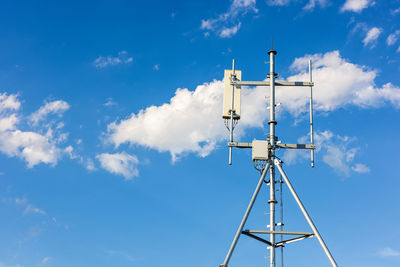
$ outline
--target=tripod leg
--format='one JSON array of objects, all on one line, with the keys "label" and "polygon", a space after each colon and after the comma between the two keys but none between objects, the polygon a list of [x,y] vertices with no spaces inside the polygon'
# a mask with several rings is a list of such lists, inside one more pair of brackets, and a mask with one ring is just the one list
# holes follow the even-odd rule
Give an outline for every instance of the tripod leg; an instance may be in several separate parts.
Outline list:
[{"label": "tripod leg", "polygon": [[224,263],[219,266],[221,267],[227,267],[232,254],[234,250],[248,217],[262,185],[267,172],[270,166],[270,162],[268,162],[263,171],[259,181],[248,206],[240,225],[237,231],[233,241],[226,257]]},{"label": "tripod leg", "polygon": [[283,178],[289,189],[296,201],[300,208],[308,223],[312,229],[318,240],[321,246],[325,252],[330,261],[332,265],[332,266],[337,267],[337,265],[334,259],[326,245],[323,240],[317,229],[306,210],[297,194],[294,189],[285,173],[282,168],[280,161],[276,158],[274,161],[275,166],[277,167]]}]

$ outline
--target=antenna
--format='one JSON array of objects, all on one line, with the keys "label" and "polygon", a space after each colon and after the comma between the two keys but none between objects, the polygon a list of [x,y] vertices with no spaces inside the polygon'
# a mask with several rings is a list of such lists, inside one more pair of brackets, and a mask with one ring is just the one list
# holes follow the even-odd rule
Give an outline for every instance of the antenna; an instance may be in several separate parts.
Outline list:
[{"label": "antenna", "polygon": [[[226,126],[229,132],[229,142],[233,142],[233,132],[235,127],[237,123],[240,118],[240,111],[241,89],[240,85],[231,84],[236,82],[241,81],[241,71],[235,69],[235,60],[233,60],[232,65],[232,70],[225,70],[224,77],[224,89],[223,110],[223,114],[222,116],[224,120]],[[233,164],[232,163],[232,147],[229,147],[229,165]]]},{"label": "antenna", "polygon": [[[282,149],[307,149],[311,151],[311,166],[314,167],[314,151],[316,147],[314,144],[313,129],[313,108],[312,89],[314,85],[312,81],[312,70],[311,59],[309,62],[309,82],[301,82],[278,81],[274,79],[279,76],[275,72],[275,57],[277,53],[273,48],[273,38],[272,41],[272,48],[268,53],[269,57],[270,71],[267,75],[267,80],[263,81],[241,81],[241,71],[235,69],[235,63],[233,60],[232,70],[225,70],[224,83],[224,91],[223,118],[230,133],[228,145],[229,149],[229,164],[232,164],[232,148],[251,148],[253,165],[260,172],[261,176],[227,254],[223,263],[219,267],[227,267],[239,239],[242,234],[261,242],[267,245],[270,253],[269,260],[269,267],[276,267],[276,248],[281,248],[281,262],[283,267],[283,248],[286,244],[315,236],[330,262],[333,267],[337,267],[337,264],[292,185],[282,166],[283,162],[276,155],[277,150]],[[277,123],[275,119],[275,92],[276,88],[281,86],[298,87],[310,87],[310,140],[311,144],[284,144],[280,142],[275,132]],[[269,87],[270,94],[269,99],[269,112],[270,118],[268,122],[270,132],[266,140],[257,140],[255,139],[251,142],[233,142],[233,131],[240,117],[240,90],[241,86],[254,86]],[[280,197],[281,211],[281,221],[276,223],[275,214],[275,206],[278,202],[275,196],[276,191],[275,186],[276,183],[280,183],[280,192],[282,195],[282,184],[285,183],[300,209],[313,232],[284,231],[282,197]],[[263,184],[267,184],[269,188],[269,221],[268,230],[243,230],[246,222]],[[281,179],[276,181],[275,177],[276,170],[280,173]],[[280,231],[275,230],[275,226],[280,226]],[[266,235],[269,239],[260,237],[259,235]],[[269,172],[269,180],[264,179]],[[285,236],[292,236],[290,239]],[[275,239],[280,236],[280,240]]]},{"label": "antenna", "polygon": [[[309,104],[310,122],[310,142],[313,146],[314,144],[313,123],[313,97],[312,86],[310,86],[310,99]],[[311,84],[312,82],[312,62],[310,58],[309,63],[309,78]],[[311,156],[311,166],[313,169],[315,165],[314,162],[314,150],[310,150]]]}]

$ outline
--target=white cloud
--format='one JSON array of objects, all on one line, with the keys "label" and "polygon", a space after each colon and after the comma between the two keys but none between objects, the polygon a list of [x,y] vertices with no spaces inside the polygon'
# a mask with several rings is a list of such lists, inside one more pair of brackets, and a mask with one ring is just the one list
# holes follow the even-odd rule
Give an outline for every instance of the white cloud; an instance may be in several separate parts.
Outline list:
[{"label": "white cloud", "polygon": [[358,173],[366,173],[370,172],[370,168],[367,166],[363,164],[358,163],[356,164],[352,167],[352,170]]},{"label": "white cloud", "polygon": [[400,251],[398,250],[393,249],[389,247],[386,247],[378,251],[378,255],[382,257],[399,257],[400,255]]},{"label": "white cloud", "polygon": [[[20,116],[16,113],[20,106],[17,95],[10,95],[2,94],[3,104],[0,103],[0,151],[10,157],[17,157],[26,161],[29,168],[41,163],[55,165],[64,152],[57,144],[65,141],[68,134],[60,132],[63,125],[62,123],[48,123],[45,128],[38,129],[37,131],[25,130],[20,129]],[[56,113],[60,115],[70,107],[67,103],[59,100],[51,102],[46,104],[28,118],[35,126],[39,121],[44,120],[49,113]]]},{"label": "white cloud", "polygon": [[160,69],[160,65],[159,64],[155,64],[153,67],[153,70],[158,71]]},{"label": "white cloud", "polygon": [[13,110],[15,111],[19,109],[21,104],[20,103],[17,98],[18,98],[18,95],[13,94],[9,95],[6,93],[0,93],[0,111],[9,110]]},{"label": "white cloud", "polygon": [[238,24],[229,28],[223,28],[220,33],[220,37],[225,38],[229,38],[236,34],[239,29],[240,29],[241,25],[240,21]]},{"label": "white cloud", "polygon": [[45,257],[44,257],[41,262],[42,265],[44,265],[50,262],[51,258],[52,257],[47,257],[49,256]]},{"label": "white cloud", "polygon": [[397,15],[395,14],[400,13],[400,6],[399,8],[392,10],[391,9],[391,14],[393,15]]},{"label": "white cloud", "polygon": [[[322,158],[322,161],[329,166],[336,172],[345,177],[349,177],[352,171],[360,173],[364,173],[369,172],[369,168],[365,164],[357,163],[353,163],[359,148],[352,145],[356,140],[356,138],[351,138],[347,136],[340,136],[328,130],[320,132],[315,132],[314,137],[315,143],[317,147],[316,152],[316,158]],[[289,150],[285,150],[284,155],[285,162],[292,164],[298,161],[304,162],[304,160],[309,160],[310,156],[309,151]],[[309,136],[304,136],[298,139],[298,143],[309,143]],[[316,164],[318,164],[317,160]]]},{"label": "white cloud", "polygon": [[400,30],[396,30],[396,31],[389,35],[387,38],[386,42],[388,46],[394,45],[397,41],[400,36]]},{"label": "white cloud", "polygon": [[40,209],[29,203],[28,199],[24,197],[22,198],[16,198],[15,200],[16,204],[21,206],[25,208],[24,210],[24,214],[33,213],[44,215],[47,213],[41,209]]},{"label": "white cloud", "polygon": [[121,64],[127,64],[133,62],[133,58],[127,56],[127,52],[125,51],[120,51],[117,56],[113,57],[114,56],[108,56],[106,57],[102,56],[97,57],[93,63],[95,67],[101,69],[109,66],[113,66]]},{"label": "white cloud", "polygon": [[[354,64],[343,58],[338,51],[334,51],[323,54],[306,55],[300,58],[296,58],[294,62],[291,66],[291,70],[299,73],[287,78],[290,81],[308,81],[308,60],[312,58],[313,64],[313,80],[315,85],[313,90],[316,110],[326,111],[330,111],[350,105],[358,106],[363,108],[378,107],[386,103],[390,103],[400,109],[400,88],[390,83],[385,84],[380,88],[375,85],[375,79],[377,75],[377,70],[372,70],[364,66]],[[293,114],[306,111],[308,102],[307,95],[310,93],[306,90],[300,90],[289,87],[281,87],[277,92],[277,100],[282,103],[284,109],[288,110]]]},{"label": "white cloud", "polygon": [[[258,11],[256,7],[256,0],[233,0],[233,1],[228,10],[228,11],[219,15],[216,18],[203,20],[202,19],[200,29],[207,31],[212,31],[216,33],[219,37],[224,38],[229,38],[236,34],[240,28],[241,24],[239,17],[244,15],[250,12],[257,13]],[[206,31],[205,36],[209,35]]]},{"label": "white cloud", "polygon": [[[107,128],[106,139],[117,147],[124,143],[135,144],[154,149],[160,152],[170,152],[173,161],[186,153],[194,153],[202,157],[206,156],[215,149],[218,142],[225,140],[228,134],[222,122],[221,115],[223,92],[223,81],[214,81],[198,86],[193,92],[186,89],[177,89],[170,101],[159,106],[151,106],[132,114],[128,118],[110,123]],[[295,73],[286,80],[293,81],[308,81],[308,59],[313,59],[313,70],[315,112],[321,111],[325,112],[352,105],[364,108],[375,108],[388,103],[393,104],[396,108],[400,108],[400,88],[388,83],[381,88],[377,88],[374,81],[377,74],[377,70],[371,70],[363,66],[356,65],[341,57],[337,50],[323,54],[308,55],[295,59],[290,69]],[[268,115],[266,111],[268,91],[263,87],[250,88],[242,87],[242,102],[241,119],[235,131],[236,140],[250,127],[262,127]],[[309,88],[280,87],[277,91],[277,102],[282,102],[281,108],[297,117],[308,110]],[[332,147],[331,153],[335,152]]]},{"label": "white cloud", "polygon": [[126,152],[111,154],[107,153],[103,153],[96,156],[96,158],[100,161],[101,167],[110,172],[114,174],[121,175],[125,177],[128,180],[135,176],[139,176],[138,175],[137,165],[139,162],[136,156],[127,154]]},{"label": "white cloud", "polygon": [[370,0],[346,0],[345,4],[340,8],[341,12],[350,11],[359,13],[364,9],[374,4],[375,3]]},{"label": "white cloud", "polygon": [[382,28],[374,27],[367,32],[367,33],[363,41],[364,46],[366,46],[370,45],[370,47],[374,47],[378,38],[382,32],[383,31]]},{"label": "white cloud", "polygon": [[57,100],[55,101],[49,102],[44,105],[37,110],[37,111],[32,114],[31,113],[30,119],[33,124],[33,125],[37,125],[39,121],[46,119],[46,117],[50,114],[57,114],[60,116],[71,107],[69,105],[67,102],[61,100]]},{"label": "white cloud", "polygon": [[312,10],[318,5],[323,8],[327,6],[329,2],[327,1],[329,0],[308,0],[310,1],[306,4],[307,5],[303,7],[303,10]]},{"label": "white cloud", "polygon": [[268,5],[273,6],[284,6],[289,5],[291,0],[268,0],[267,3]]},{"label": "white cloud", "polygon": [[102,105],[108,107],[113,106],[118,104],[114,101],[113,100],[112,98],[107,98],[105,103]]}]

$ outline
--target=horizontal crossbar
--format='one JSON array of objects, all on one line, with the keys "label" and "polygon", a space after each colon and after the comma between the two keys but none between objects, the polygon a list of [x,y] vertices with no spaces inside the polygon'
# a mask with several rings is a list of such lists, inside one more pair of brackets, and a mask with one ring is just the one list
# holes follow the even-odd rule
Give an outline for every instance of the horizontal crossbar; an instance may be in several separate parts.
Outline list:
[{"label": "horizontal crossbar", "polygon": [[259,230],[246,230],[242,232],[246,232],[250,233],[267,234],[277,234],[294,235],[312,235],[312,233],[308,232],[304,232],[286,231],[277,231]]},{"label": "horizontal crossbar", "polygon": [[[231,81],[231,85],[242,86],[270,86],[270,82],[268,81]],[[297,82],[279,81],[275,81],[275,86],[305,86],[309,87],[314,86],[314,83],[312,82]]]},{"label": "horizontal crossbar", "polygon": [[[274,145],[276,146],[276,147],[288,149],[316,149],[316,146],[312,144],[283,144],[279,143]],[[252,148],[252,143],[244,142],[229,142],[228,145],[228,147],[247,148]]]},{"label": "horizontal crossbar", "polygon": [[275,246],[278,247],[283,246],[285,244],[293,242],[302,240],[308,238],[315,236],[313,235],[315,234],[311,234],[309,235],[305,235],[298,237],[282,241],[275,243]]}]

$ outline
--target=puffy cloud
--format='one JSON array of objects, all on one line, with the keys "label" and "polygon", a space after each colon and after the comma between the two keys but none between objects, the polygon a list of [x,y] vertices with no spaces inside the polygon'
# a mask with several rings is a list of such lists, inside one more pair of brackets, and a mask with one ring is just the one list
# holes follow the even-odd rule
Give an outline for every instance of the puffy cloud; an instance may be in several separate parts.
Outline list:
[{"label": "puffy cloud", "polygon": [[346,0],[346,1],[342,7],[340,8],[341,12],[350,11],[359,13],[364,9],[374,4],[375,3],[370,1],[372,0]]},{"label": "puffy cloud", "polygon": [[390,46],[394,45],[397,41],[400,35],[400,30],[396,30],[396,31],[389,35],[387,38],[386,42],[388,46]]},{"label": "puffy cloud", "polygon": [[[360,163],[354,163],[355,156],[359,150],[358,146],[353,148],[352,143],[357,139],[344,136],[337,135],[328,130],[325,131],[314,133],[314,138],[317,149],[315,153],[320,155],[319,158],[322,158],[322,161],[329,166],[336,172],[346,177],[350,176],[352,170],[353,172],[364,173],[369,172],[369,168],[365,165]],[[308,151],[290,150],[286,150],[284,154],[284,158],[287,163],[290,164],[296,163],[299,159],[302,161],[309,159],[310,155]],[[299,143],[306,143],[309,138],[308,136],[304,136],[298,139]]]},{"label": "puffy cloud", "polygon": [[18,157],[24,159],[27,163],[30,168],[40,163],[45,163],[55,165],[60,155],[60,150],[55,146],[55,142],[48,136],[43,135],[33,132],[25,132],[18,130],[13,131],[0,132],[0,151],[11,157]]},{"label": "puffy cloud", "polygon": [[[313,91],[316,111],[330,111],[350,105],[358,106],[363,108],[374,107],[378,107],[386,103],[390,103],[399,109],[400,105],[400,88],[390,83],[385,84],[380,88],[375,85],[375,79],[377,75],[377,71],[350,62],[342,57],[338,51],[334,51],[323,54],[306,55],[300,58],[296,58],[290,69],[298,73],[287,78],[290,81],[308,81],[308,60],[311,59],[313,63],[313,80],[315,84]],[[288,110],[293,114],[298,114],[307,110],[308,99],[309,91],[300,88],[282,87],[277,90],[277,100],[282,103],[284,109]]]},{"label": "puffy cloud", "polygon": [[400,255],[400,251],[398,250],[396,250],[390,247],[386,247],[378,251],[378,255],[382,257],[399,257]]},{"label": "puffy cloud", "polygon": [[108,57],[100,56],[95,59],[93,63],[96,68],[101,69],[109,66],[113,66],[123,64],[127,64],[133,62],[133,58],[127,56],[127,52],[125,51],[120,51],[117,56],[113,57],[114,56],[106,56]]},{"label": "puffy cloud", "polygon": [[[212,31],[216,33],[219,37],[224,38],[229,38],[236,34],[241,27],[241,23],[239,17],[244,15],[250,12],[257,13],[258,11],[256,7],[256,0],[233,0],[227,12],[223,13],[219,15],[216,18],[203,20],[202,19],[200,29],[207,31]],[[206,36],[208,36],[208,32],[206,32]]]},{"label": "puffy cloud", "polygon": [[[222,112],[223,86],[222,80],[200,85],[193,91],[186,89],[178,89],[170,101],[159,106],[151,106],[132,114],[128,118],[108,124],[106,139],[117,147],[124,143],[135,144],[154,149],[160,152],[169,152],[172,156],[173,162],[178,157],[187,153],[195,153],[201,157],[205,157],[216,148],[216,144],[227,138],[227,131],[222,122],[221,116]],[[374,80],[378,72],[350,62],[340,56],[338,50],[322,54],[307,55],[296,59],[290,67],[295,74],[286,79],[290,81],[308,81],[308,60],[312,58],[314,68],[313,73],[315,110],[325,112],[352,105],[364,108],[377,107],[389,102],[399,109],[400,105],[400,88],[389,83],[380,88],[376,88]],[[241,90],[242,100],[241,120],[235,130],[236,138],[252,127],[262,127],[268,115],[266,111],[268,91],[265,87],[248,88],[244,86]],[[281,87],[276,91],[277,101],[282,103],[282,109],[297,117],[308,110],[309,92],[308,88]],[[331,154],[335,152],[334,148],[330,148]]]},{"label": "puffy cloud", "polygon": [[136,156],[127,154],[125,151],[121,153],[110,154],[108,153],[103,153],[96,156],[96,158],[100,161],[101,167],[110,172],[111,173],[124,176],[128,180],[135,176],[138,176],[137,163],[138,165],[139,161]]},{"label": "puffy cloud", "polygon": [[[29,168],[41,163],[55,165],[64,152],[57,144],[65,141],[67,134],[60,132],[63,124],[57,124],[53,130],[52,123],[46,125],[46,128],[41,128],[34,131],[30,130],[26,131],[21,129],[20,124],[21,120],[17,113],[20,106],[17,95],[3,93],[0,97],[0,151],[10,157],[17,157],[26,161]],[[70,107],[67,103],[59,100],[47,103],[27,118],[35,125],[40,121],[45,119],[49,113],[56,113],[60,115]]]},{"label": "puffy cloud", "polygon": [[13,110],[15,111],[19,109],[21,104],[20,103],[17,98],[18,96],[14,94],[9,95],[6,93],[0,93],[0,111],[9,110]]},{"label": "puffy cloud", "polygon": [[33,125],[37,125],[39,121],[46,119],[46,117],[50,114],[57,114],[60,116],[71,107],[69,105],[67,102],[61,100],[57,100],[55,101],[49,102],[44,105],[37,110],[37,111],[32,114],[31,113],[30,119],[33,124]]},{"label": "puffy cloud", "polygon": [[382,32],[383,31],[382,28],[374,27],[367,32],[367,33],[363,41],[364,46],[368,46],[373,47],[375,46],[378,38]]}]

